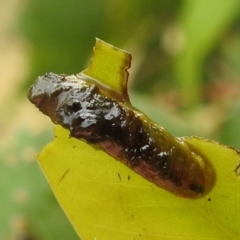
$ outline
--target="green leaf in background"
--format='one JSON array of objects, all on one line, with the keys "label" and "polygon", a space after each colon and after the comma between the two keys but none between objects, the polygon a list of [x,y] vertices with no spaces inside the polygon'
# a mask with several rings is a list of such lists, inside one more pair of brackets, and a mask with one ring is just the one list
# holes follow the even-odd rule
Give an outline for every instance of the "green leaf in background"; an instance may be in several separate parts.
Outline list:
[{"label": "green leaf in background", "polygon": [[238,0],[224,0],[220,2],[217,0],[197,0],[193,1],[189,0],[185,0],[184,8],[182,9],[179,23],[184,39],[184,45],[181,53],[176,60],[175,69],[178,83],[182,90],[182,96],[185,104],[189,106],[193,106],[200,103],[200,99],[202,94],[201,84],[202,80],[201,72],[202,72],[203,63],[209,52],[216,44],[220,37],[226,30],[228,26],[237,15],[240,4]]},{"label": "green leaf in background", "polygon": [[38,239],[50,240],[55,239],[61,240],[70,239],[72,240],[78,239],[76,234],[64,215],[57,203],[43,176],[35,159],[37,154],[44,145],[45,142],[51,140],[51,131],[44,131],[40,134],[36,134],[25,128],[18,131],[11,143],[0,147],[0,176],[1,206],[0,229],[0,239],[14,239],[12,240],[29,239],[33,240]]},{"label": "green leaf in background", "polygon": [[[46,146],[39,156],[39,163],[57,199],[82,240],[99,239],[110,239],[123,240],[142,239],[146,240],[161,239],[240,239],[240,213],[239,209],[240,195],[240,183],[239,174],[236,170],[240,160],[239,153],[235,150],[214,142],[195,137],[185,138],[186,142],[191,145],[206,156],[213,166],[216,173],[216,184],[208,195],[196,200],[186,199],[177,197],[159,188],[144,179],[103,151],[74,138],[69,138],[69,132],[60,127],[56,127],[56,136],[54,141]],[[95,59],[97,63],[96,69],[104,68],[94,78],[99,79],[108,72],[108,67]],[[108,81],[112,79],[122,79],[115,70],[112,77]],[[118,54],[117,48],[112,47],[114,54]],[[87,73],[92,77],[92,72],[89,67]],[[121,69],[126,69],[118,62]],[[114,64],[114,59],[111,63],[108,58],[109,63]],[[99,55],[102,60],[103,53]],[[95,53],[94,58],[99,56]],[[123,54],[122,60],[126,59]]]},{"label": "green leaf in background", "polygon": [[221,141],[222,141],[226,144],[231,145],[229,146],[234,146],[239,149],[240,147],[239,137],[240,127],[239,123],[240,115],[240,102],[236,101],[235,103],[231,105],[231,108],[228,115],[227,115],[225,120],[223,123],[222,127],[223,131],[219,134],[220,136]]}]

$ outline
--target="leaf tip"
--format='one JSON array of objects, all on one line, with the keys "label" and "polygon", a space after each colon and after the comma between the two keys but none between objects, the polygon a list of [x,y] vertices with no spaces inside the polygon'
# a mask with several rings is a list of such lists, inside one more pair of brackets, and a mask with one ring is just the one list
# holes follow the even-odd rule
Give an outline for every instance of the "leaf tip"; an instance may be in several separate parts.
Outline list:
[{"label": "leaf tip", "polygon": [[129,75],[128,70],[131,65],[131,60],[132,58],[130,53],[126,51],[109,44],[98,38],[96,38],[96,43],[93,49],[93,56],[87,69],[81,72],[101,82],[106,84],[116,91],[123,95],[127,96],[127,84]]}]

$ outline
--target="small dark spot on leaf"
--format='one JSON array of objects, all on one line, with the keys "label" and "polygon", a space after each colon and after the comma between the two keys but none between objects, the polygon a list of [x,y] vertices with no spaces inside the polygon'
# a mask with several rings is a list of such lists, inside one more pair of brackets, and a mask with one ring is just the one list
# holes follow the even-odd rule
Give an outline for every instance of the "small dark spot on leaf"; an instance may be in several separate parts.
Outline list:
[{"label": "small dark spot on leaf", "polygon": [[75,148],[77,146],[75,145],[72,147]]},{"label": "small dark spot on leaf", "polygon": [[121,177],[119,173],[117,173],[118,176],[120,181],[121,181]]},{"label": "small dark spot on leaf", "polygon": [[209,203],[211,200],[211,198],[208,198]]},{"label": "small dark spot on leaf", "polygon": [[239,175],[240,177],[240,164],[236,167],[235,172],[238,177]]},{"label": "small dark spot on leaf", "polygon": [[58,183],[59,185],[65,177],[69,171],[69,169],[67,169],[60,179]]},{"label": "small dark spot on leaf", "polygon": [[128,175],[128,182],[130,179],[130,175]]}]

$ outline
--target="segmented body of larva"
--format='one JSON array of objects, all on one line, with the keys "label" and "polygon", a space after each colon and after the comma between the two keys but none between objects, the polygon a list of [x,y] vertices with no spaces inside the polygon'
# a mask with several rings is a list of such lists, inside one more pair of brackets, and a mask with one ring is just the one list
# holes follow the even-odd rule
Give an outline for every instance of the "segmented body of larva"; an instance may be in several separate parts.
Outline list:
[{"label": "segmented body of larva", "polygon": [[206,158],[186,143],[183,138],[176,138],[170,134],[167,130],[159,126],[138,110],[133,107],[130,103],[125,101],[115,92],[90,78],[85,75],[68,76],[49,73],[39,77],[29,91],[28,97],[30,101],[38,107],[42,112],[50,117],[54,124],[58,124],[69,130],[71,136],[89,143],[98,145],[111,156],[120,161],[148,180],[154,183],[158,186],[180,196],[192,198],[199,198],[210,190],[214,182],[214,173],[212,168]]}]

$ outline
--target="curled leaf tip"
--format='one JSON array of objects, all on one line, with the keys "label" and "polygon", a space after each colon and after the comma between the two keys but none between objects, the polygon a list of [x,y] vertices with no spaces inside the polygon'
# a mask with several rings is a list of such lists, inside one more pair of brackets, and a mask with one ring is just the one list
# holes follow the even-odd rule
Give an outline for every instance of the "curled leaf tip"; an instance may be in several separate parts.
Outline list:
[{"label": "curled leaf tip", "polygon": [[131,67],[131,54],[125,51],[103,41],[97,38],[96,39],[96,43],[93,52],[93,56],[87,69],[81,72],[107,85],[117,92],[122,94],[125,99],[129,100],[127,89],[128,77],[129,74],[127,70]]}]

